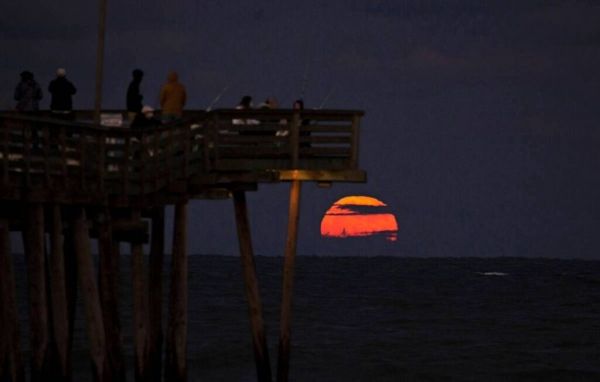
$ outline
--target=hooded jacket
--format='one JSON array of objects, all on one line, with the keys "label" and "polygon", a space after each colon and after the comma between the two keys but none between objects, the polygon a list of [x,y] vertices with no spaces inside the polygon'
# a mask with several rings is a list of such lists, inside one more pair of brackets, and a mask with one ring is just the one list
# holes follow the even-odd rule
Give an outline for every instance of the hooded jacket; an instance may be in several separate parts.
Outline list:
[{"label": "hooded jacket", "polygon": [[15,89],[14,98],[17,102],[16,109],[20,111],[35,111],[39,110],[39,102],[42,98],[42,91],[38,83],[34,79],[30,78],[31,79],[25,79],[20,82]]},{"label": "hooded jacket", "polygon": [[163,115],[169,114],[181,117],[183,108],[186,102],[187,94],[184,86],[178,82],[178,77],[177,73],[173,72],[169,74],[167,83],[162,86],[160,93],[160,103]]}]

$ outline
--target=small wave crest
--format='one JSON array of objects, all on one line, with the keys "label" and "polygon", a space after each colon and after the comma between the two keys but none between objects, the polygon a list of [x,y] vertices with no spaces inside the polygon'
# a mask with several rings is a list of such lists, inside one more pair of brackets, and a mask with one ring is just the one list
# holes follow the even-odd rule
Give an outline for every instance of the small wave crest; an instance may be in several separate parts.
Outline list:
[{"label": "small wave crest", "polygon": [[500,272],[476,272],[477,274],[485,276],[506,276],[510,275],[508,273]]}]

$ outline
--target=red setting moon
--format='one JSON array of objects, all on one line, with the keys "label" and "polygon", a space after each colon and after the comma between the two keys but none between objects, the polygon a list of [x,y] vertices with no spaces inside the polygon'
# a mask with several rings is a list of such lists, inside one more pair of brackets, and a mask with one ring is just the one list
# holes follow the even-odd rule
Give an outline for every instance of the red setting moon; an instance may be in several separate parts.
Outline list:
[{"label": "red setting moon", "polygon": [[360,237],[379,236],[391,241],[397,241],[398,225],[395,216],[389,212],[386,204],[375,198],[368,196],[347,196],[336,201],[326,212],[321,222],[321,233],[322,237],[335,238]]}]

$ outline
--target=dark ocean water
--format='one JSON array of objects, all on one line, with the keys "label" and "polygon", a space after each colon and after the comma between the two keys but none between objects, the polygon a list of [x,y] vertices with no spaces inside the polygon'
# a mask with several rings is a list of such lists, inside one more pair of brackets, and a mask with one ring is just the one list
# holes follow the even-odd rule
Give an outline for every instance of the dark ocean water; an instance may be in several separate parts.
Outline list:
[{"label": "dark ocean water", "polygon": [[[381,257],[359,258],[297,257],[292,333],[291,381],[600,381],[600,261],[508,258],[432,258],[426,259]],[[239,258],[211,256],[190,256],[189,381],[252,381],[256,380]],[[257,256],[257,267],[265,312],[272,365],[276,369],[282,258]],[[129,257],[124,257],[122,268],[122,323],[128,363],[131,367],[131,296],[129,286]],[[75,347],[76,381],[89,380],[83,314],[79,307]],[[23,278],[19,280],[23,339],[26,343],[26,295]],[[20,256],[15,263],[19,274],[24,274],[24,265]]]}]

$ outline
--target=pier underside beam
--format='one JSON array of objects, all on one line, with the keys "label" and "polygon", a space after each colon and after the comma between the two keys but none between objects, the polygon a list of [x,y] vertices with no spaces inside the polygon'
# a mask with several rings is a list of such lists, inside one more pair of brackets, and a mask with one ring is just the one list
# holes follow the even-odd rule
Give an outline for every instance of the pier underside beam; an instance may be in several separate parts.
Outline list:
[{"label": "pier underside beam", "polygon": [[266,338],[262,307],[255,266],[249,223],[245,193],[242,191],[234,191],[233,195],[237,228],[246,296],[248,303],[253,345],[257,372],[258,382],[272,381],[271,369]]}]

